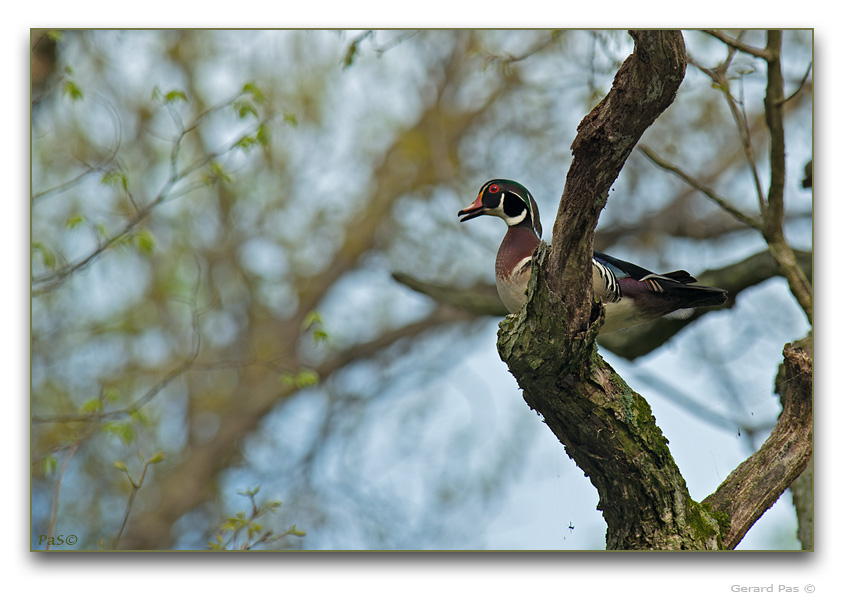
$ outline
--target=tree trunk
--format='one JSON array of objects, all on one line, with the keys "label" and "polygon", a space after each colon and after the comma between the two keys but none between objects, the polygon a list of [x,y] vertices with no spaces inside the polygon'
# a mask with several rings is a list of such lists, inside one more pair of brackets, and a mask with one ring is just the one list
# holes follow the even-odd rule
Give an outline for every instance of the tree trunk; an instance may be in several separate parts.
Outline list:
[{"label": "tree trunk", "polygon": [[[503,320],[499,330],[498,351],[523,389],[526,403],[539,413],[599,492],[599,507],[607,523],[607,549],[711,550],[734,548],[743,535],[803,469],[811,453],[811,360],[788,345],[785,364],[790,377],[783,396],[783,418],[764,447],[739,467],[704,504],[693,501],[646,400],[630,388],[598,354],[595,340],[603,319],[602,310],[592,297],[591,263],[594,230],[610,188],[641,135],[672,102],[685,73],[686,58],[682,35],[677,31],[631,31],[636,46],[617,74],[610,92],[581,123],[572,146],[574,155],[554,226],[552,247],[543,244],[535,251],[527,302],[520,312]],[[741,503],[730,501],[743,491]]]},{"label": "tree trunk", "polygon": [[547,265],[548,247],[542,243],[534,258],[533,279],[529,288],[527,309],[502,321],[499,333],[499,352],[524,390],[524,397],[529,406],[538,412],[598,490],[600,499],[599,506],[607,523],[607,549],[718,549],[720,527],[716,519],[691,499],[684,480],[669,451],[668,446],[644,398],[631,389],[599,355],[594,340],[597,328],[593,326],[583,335],[569,336],[566,330],[567,305],[546,286],[544,278],[535,276]]}]

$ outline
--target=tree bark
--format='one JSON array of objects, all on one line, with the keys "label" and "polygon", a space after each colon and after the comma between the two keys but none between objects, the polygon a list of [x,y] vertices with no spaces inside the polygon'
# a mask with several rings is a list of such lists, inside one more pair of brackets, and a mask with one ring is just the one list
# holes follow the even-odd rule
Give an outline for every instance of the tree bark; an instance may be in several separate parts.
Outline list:
[{"label": "tree bark", "polygon": [[595,340],[603,320],[602,308],[593,300],[590,262],[595,227],[610,187],[642,133],[672,101],[685,71],[685,51],[682,36],[677,31],[631,32],[636,47],[617,73],[612,90],[581,123],[572,147],[574,156],[555,222],[552,248],[542,243],[535,253],[527,302],[520,312],[505,319],[499,328],[498,350],[522,388],[527,404],[539,413],[599,492],[599,506],[607,523],[606,549],[712,550],[734,548],[749,528],[803,470],[811,454],[811,359],[803,349],[788,345],[784,353],[786,375],[781,386],[784,411],[769,440],[702,503],[694,502],[645,399],[631,389],[598,354]]},{"label": "tree bark", "polygon": [[591,281],[591,262],[594,234],[600,212],[605,205],[610,187],[643,133],[672,102],[685,74],[686,61],[684,40],[680,31],[630,31],[635,43],[634,52],[626,59],[617,73],[610,93],[579,123],[577,136],[572,144],[573,157],[553,229],[553,238],[547,276],[552,290],[559,296],[567,299],[569,333],[574,334],[585,331],[594,320]]},{"label": "tree bark", "polygon": [[783,369],[777,379],[777,390],[780,394],[783,410],[773,431],[760,449],[733,471],[714,493],[703,501],[712,510],[729,517],[729,523],[725,523],[722,529],[724,549],[733,549],[753,524],[779,497],[785,490],[805,469],[812,455],[813,430],[812,387],[813,358],[810,351],[811,337],[794,344],[787,344],[783,352]]},{"label": "tree bark", "polygon": [[539,413],[599,492],[600,506],[607,524],[607,549],[719,549],[719,524],[715,517],[693,501],[645,399],[629,388],[596,351],[595,340],[603,319],[600,306],[593,301],[590,260],[595,226],[610,187],[643,132],[672,101],[685,73],[685,50],[682,36],[678,31],[630,32],[636,43],[633,54],[623,64],[607,97],[582,121],[572,147],[574,156],[555,223],[552,248],[542,243],[535,253],[527,303],[520,313],[502,321],[499,333],[498,351],[522,387],[527,404]]}]

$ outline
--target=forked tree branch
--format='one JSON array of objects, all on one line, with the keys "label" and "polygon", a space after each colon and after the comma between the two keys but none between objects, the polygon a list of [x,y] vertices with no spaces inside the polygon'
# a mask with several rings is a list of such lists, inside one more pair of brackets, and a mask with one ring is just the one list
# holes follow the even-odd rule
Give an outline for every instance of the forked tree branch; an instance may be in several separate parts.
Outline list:
[{"label": "forked tree branch", "polygon": [[787,344],[783,352],[784,360],[784,376],[780,381],[778,388],[783,406],[783,410],[773,431],[761,448],[732,472],[713,494],[704,500],[704,505],[719,513],[729,517],[729,524],[722,527],[724,549],[734,549],[749,529],[803,471],[812,455],[813,428],[812,389],[813,360],[809,352],[797,345]]},{"label": "forked tree branch", "polygon": [[732,48],[736,49],[756,57],[768,60],[768,55],[764,49],[760,49],[744,43],[737,39],[730,37],[721,31],[719,30],[702,30],[706,33],[720,40]]},{"label": "forked tree branch", "polygon": [[607,97],[582,121],[572,147],[574,155],[555,223],[551,250],[543,242],[535,253],[527,303],[519,313],[502,321],[498,343],[499,352],[523,389],[526,402],[541,415],[575,461],[596,486],[607,527],[607,549],[718,549],[720,529],[715,517],[695,503],[644,398],[631,389],[597,353],[594,341],[602,321],[600,305],[593,305],[590,260],[597,217],[606,202],[608,191],[642,134],[672,101],[685,72],[685,46],[679,31],[631,31],[636,44],[633,54],[624,62]]},{"label": "forked tree branch", "polygon": [[[730,38],[719,31],[707,30],[706,32],[721,40],[730,47],[766,61],[767,73],[766,95],[764,100],[765,118],[770,140],[769,146],[770,180],[767,196],[763,191],[760,177],[757,171],[755,153],[743,109],[730,93],[725,63],[714,69],[701,68],[724,93],[725,98],[737,124],[750,170],[756,185],[760,209],[760,219],[747,217],[747,224],[759,230],[768,245],[769,251],[786,279],[792,293],[806,315],[809,323],[813,324],[813,289],[798,264],[794,251],[786,241],[783,229],[784,213],[784,192],[786,176],[784,121],[785,105],[788,100],[785,96],[781,62],[782,30],[768,30],[766,48],[759,49]],[[743,216],[728,203],[724,204],[710,196],[726,210],[741,220]],[[675,170],[654,160],[657,164],[679,174],[679,169]],[[798,89],[802,88],[808,75],[808,70]],[[695,187],[694,183],[686,179],[687,183]]]},{"label": "forked tree branch", "polygon": [[[536,252],[524,309],[500,323],[498,351],[523,389],[526,402],[539,413],[597,489],[607,527],[607,549],[733,549],[745,533],[803,469],[811,453],[811,363],[803,350],[786,347],[786,376],[781,387],[784,411],[770,439],[702,504],[695,503],[644,398],[628,387],[597,353],[594,342],[602,320],[600,307],[592,302],[590,260],[597,217],[606,202],[608,190],[642,133],[672,101],[685,68],[685,50],[680,32],[631,32],[637,45],[620,70],[608,95],[582,122],[573,146],[574,155],[554,227],[553,247],[541,243]],[[774,55],[775,37],[770,39],[767,53]],[[774,93],[771,101],[782,104]],[[776,207],[768,218],[776,217]]]},{"label": "forked tree branch", "polygon": [[783,230],[785,174],[785,141],[783,120],[784,86],[780,60],[782,41],[782,30],[770,30],[768,34],[766,50],[768,79],[765,100],[765,113],[771,141],[769,154],[771,175],[766,208],[763,214],[763,234],[772,255],[779,265],[789,285],[791,291],[805,313],[810,324],[813,324],[813,290],[807,279],[798,266],[794,251],[786,241]]}]

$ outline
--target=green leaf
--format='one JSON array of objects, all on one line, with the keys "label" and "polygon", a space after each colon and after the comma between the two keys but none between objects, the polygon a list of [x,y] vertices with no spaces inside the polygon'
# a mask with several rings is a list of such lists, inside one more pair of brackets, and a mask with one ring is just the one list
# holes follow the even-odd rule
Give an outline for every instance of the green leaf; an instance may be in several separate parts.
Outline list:
[{"label": "green leaf", "polygon": [[249,135],[245,135],[237,141],[232,147],[239,147],[245,150],[248,150],[257,145],[257,140]]},{"label": "green leaf", "polygon": [[357,41],[356,41],[349,45],[343,61],[343,69],[345,70],[353,64],[355,58],[358,53],[358,45]]},{"label": "green leaf", "polygon": [[256,140],[261,146],[265,148],[269,145],[270,139],[270,131],[266,124],[267,123],[262,123],[259,127],[256,133]]},{"label": "green leaf", "polygon": [[164,95],[164,101],[166,104],[175,103],[180,101],[187,102],[187,98],[186,94],[182,90],[175,89],[168,92]]},{"label": "green leaf", "polygon": [[43,262],[46,267],[51,269],[56,266],[56,259],[55,254],[44,245],[40,242],[34,242],[32,245],[33,251],[40,254]]},{"label": "green leaf", "polygon": [[302,322],[301,328],[302,332],[308,329],[314,325],[322,326],[323,323],[321,315],[315,311],[311,311],[306,314]]},{"label": "green leaf", "polygon": [[369,37],[373,35],[373,30],[369,30],[352,41],[347,49],[346,53],[342,62],[344,70],[350,67],[359,53],[359,47],[361,43]]},{"label": "green leaf", "polygon": [[119,401],[121,397],[119,390],[113,387],[109,387],[102,391],[103,400],[107,403],[113,403]]},{"label": "green leaf", "polygon": [[69,96],[72,101],[77,101],[82,99],[83,95],[82,91],[74,81],[70,80],[65,80],[63,84],[62,91],[62,96]]},{"label": "green leaf", "polygon": [[145,229],[142,229],[135,232],[133,240],[135,242],[136,246],[141,253],[147,255],[152,255],[156,245],[155,238],[149,230]]},{"label": "green leaf", "polygon": [[285,112],[283,118],[285,122],[295,127],[299,124],[298,123],[295,115],[292,113]]},{"label": "green leaf", "polygon": [[207,546],[208,545],[211,550],[224,550],[224,542],[223,537],[219,534],[215,534],[215,542],[208,542]]},{"label": "green leaf", "polygon": [[132,422],[136,423],[143,426],[149,425],[150,422],[148,417],[142,409],[131,411],[130,415]]},{"label": "green leaf", "polygon": [[99,236],[104,239],[108,239],[109,235],[107,230],[104,224],[100,223],[95,223],[94,226]]},{"label": "green leaf", "polygon": [[102,409],[102,401],[98,398],[91,398],[80,407],[80,412],[92,414],[100,412]]},{"label": "green leaf", "polygon": [[103,429],[106,433],[115,437],[125,444],[127,445],[131,444],[135,437],[135,430],[131,423],[118,422],[114,423],[108,423],[103,425]]},{"label": "green leaf", "polygon": [[297,529],[296,525],[293,525],[287,532],[287,534],[293,535],[295,536],[302,537],[306,536],[306,532]]},{"label": "green leaf", "polygon": [[263,93],[259,88],[254,82],[249,82],[243,85],[243,92],[247,93],[251,95],[254,101],[260,104],[265,101],[265,97]]},{"label": "green leaf", "polygon": [[49,475],[54,472],[58,464],[58,460],[54,455],[50,454],[45,457],[42,462],[42,466],[45,475]]},{"label": "green leaf", "polygon": [[303,319],[301,327],[302,331],[313,329],[312,333],[314,341],[318,343],[324,342],[328,340],[328,333],[324,330],[321,316],[316,311],[311,311]]},{"label": "green leaf", "polygon": [[302,388],[316,386],[319,382],[319,374],[315,371],[308,369],[304,369],[296,375],[294,382],[296,387],[301,389]]},{"label": "green leaf", "polygon": [[127,174],[121,171],[109,171],[102,176],[101,183],[111,185],[119,186],[124,190],[128,190],[128,178]]},{"label": "green leaf", "polygon": [[203,180],[204,183],[209,186],[216,184],[217,182],[228,183],[231,181],[231,177],[225,172],[220,164],[216,162],[212,162],[209,166],[211,173],[205,176]]},{"label": "green leaf", "polygon": [[233,103],[233,107],[238,116],[238,117],[242,119],[250,115],[251,115],[257,118],[258,117],[258,113],[254,106],[250,103],[241,101],[236,101]]},{"label": "green leaf", "polygon": [[122,461],[115,461],[113,464],[114,467],[128,474],[129,474],[129,471],[127,465]]},{"label": "green leaf", "polygon": [[257,485],[253,488],[244,490],[240,490],[236,491],[236,494],[241,496],[246,497],[254,498],[259,492],[261,488],[261,485]]},{"label": "green leaf", "polygon": [[146,464],[156,464],[161,462],[166,459],[166,455],[164,451],[159,451],[148,460]]},{"label": "green leaf", "polygon": [[66,220],[65,226],[69,229],[74,229],[78,226],[86,222],[86,218],[81,215],[73,215]]}]

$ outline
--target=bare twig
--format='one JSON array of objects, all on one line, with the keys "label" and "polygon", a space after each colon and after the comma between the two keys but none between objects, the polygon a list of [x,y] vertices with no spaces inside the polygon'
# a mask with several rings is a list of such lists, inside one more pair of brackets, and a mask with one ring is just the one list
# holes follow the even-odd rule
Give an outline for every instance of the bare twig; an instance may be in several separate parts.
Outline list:
[{"label": "bare twig", "polygon": [[[769,250],[787,281],[792,293],[806,315],[809,323],[813,323],[813,296],[812,287],[803,271],[799,266],[794,252],[785,239],[783,230],[784,212],[785,166],[784,105],[794,94],[787,99],[784,95],[784,85],[780,61],[782,30],[770,30],[765,51],[756,51],[736,40],[729,39],[719,32],[706,31],[732,47],[764,59],[767,63],[767,84],[765,100],[765,121],[770,135],[770,182],[768,193],[764,193],[756,164],[755,156],[743,103],[738,101],[730,94],[725,68],[706,69],[698,66],[723,92],[739,131],[747,160],[756,188],[760,207],[761,221],[743,221],[760,232],[766,240]],[[680,169],[666,163],[663,167],[678,174],[691,185],[702,191],[701,187],[682,174]],[[741,215],[728,203],[718,203],[738,219]],[[808,69],[798,89],[802,88],[810,73]],[[655,154],[644,153],[659,165]]]},{"label": "bare twig", "polygon": [[770,134],[770,163],[771,177],[767,201],[767,208],[763,214],[764,236],[772,255],[780,267],[789,285],[790,290],[805,313],[810,324],[813,324],[813,295],[812,288],[803,272],[798,267],[794,251],[786,241],[783,230],[785,174],[785,139],[783,121],[784,87],[780,58],[782,39],[782,30],[770,30],[768,34],[768,39],[766,48],[768,59],[768,79],[765,100],[766,121]]},{"label": "bare twig", "polygon": [[68,448],[57,475],[56,483],[54,489],[50,520],[48,528],[46,550],[50,550],[50,541],[53,537],[57,520],[57,516],[59,505],[59,501],[60,491],[64,475],[71,459],[78,448],[82,438],[77,438]]},{"label": "bare twig", "polygon": [[784,104],[787,103],[794,98],[801,92],[805,85],[812,70],[813,64],[814,63],[810,62],[804,75],[794,92],[782,101]]},{"label": "bare twig", "polygon": [[713,30],[705,29],[704,32],[705,33],[720,40],[732,48],[734,48],[752,56],[766,60],[770,59],[767,49],[761,49],[745,44],[738,39],[732,38],[728,36],[719,30]]},{"label": "bare twig", "polygon": [[125,464],[119,462],[114,465],[124,472],[128,478],[132,488],[127,503],[120,529],[112,544],[112,550],[116,549],[122,536],[132,510],[133,505],[137,494],[144,482],[148,468],[151,464],[155,464],[164,460],[165,456],[163,452],[160,452],[149,459],[144,461],[142,472],[138,482],[134,481]]},{"label": "bare twig", "polygon": [[169,372],[137,400],[126,408],[109,411],[86,414],[74,413],[32,417],[32,424],[79,422],[98,423],[115,420],[132,415],[149,403],[172,382],[193,367],[200,352],[202,344],[199,323],[199,319],[207,309],[200,310],[196,304],[202,277],[201,270],[197,273],[197,280],[192,297],[184,300],[191,308],[191,347],[190,354],[176,367]]},{"label": "bare twig", "polygon": [[257,125],[238,136],[218,151],[209,153],[180,171],[178,167],[178,158],[182,140],[187,133],[195,129],[203,118],[227,105],[221,104],[207,110],[197,117],[192,124],[183,130],[175,141],[170,158],[171,174],[154,199],[143,207],[139,207],[131,193],[129,197],[135,209],[135,213],[117,233],[100,242],[98,246],[85,257],[56,271],[33,279],[33,295],[36,296],[53,290],[75,273],[84,269],[97,259],[107,250],[113,247],[132,233],[151,213],[158,206],[201,188],[207,187],[208,182],[204,180],[190,183],[174,191],[176,185],[212,162],[240,147],[239,142],[248,136],[255,134],[272,119],[274,114],[262,119]]},{"label": "bare twig", "polygon": [[763,212],[765,208],[765,196],[756,164],[755,151],[752,142],[749,123],[744,105],[742,84],[741,99],[737,100],[730,91],[730,81],[726,73],[734,55],[734,49],[730,48],[727,59],[713,69],[706,68],[693,61],[692,64],[711,79],[716,87],[722,91],[739,133],[747,163],[755,184],[760,211]]},{"label": "bare twig", "polygon": [[737,208],[729,201],[719,195],[713,190],[693,177],[689,175],[679,167],[662,158],[654,151],[643,144],[639,144],[637,147],[647,158],[657,166],[662,169],[673,173],[693,188],[699,191],[712,200],[719,206],[731,215],[749,227],[761,231],[762,227],[761,221],[755,218],[745,214]]},{"label": "bare twig", "polygon": [[55,194],[63,192],[77,184],[80,181],[91,174],[104,171],[106,166],[116,159],[122,142],[122,125],[114,107],[106,98],[95,94],[93,97],[93,101],[106,107],[114,123],[115,131],[115,140],[112,148],[110,148],[105,156],[94,164],[90,165],[78,175],[67,181],[50,188],[41,191],[31,195],[31,202],[35,202]]},{"label": "bare twig", "polygon": [[560,39],[561,31],[557,30],[552,30],[548,36],[541,39],[520,55],[505,54],[507,55],[486,54],[485,59],[485,63],[495,65],[506,68],[514,64],[525,60],[543,51],[554,44]]}]

